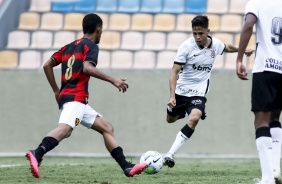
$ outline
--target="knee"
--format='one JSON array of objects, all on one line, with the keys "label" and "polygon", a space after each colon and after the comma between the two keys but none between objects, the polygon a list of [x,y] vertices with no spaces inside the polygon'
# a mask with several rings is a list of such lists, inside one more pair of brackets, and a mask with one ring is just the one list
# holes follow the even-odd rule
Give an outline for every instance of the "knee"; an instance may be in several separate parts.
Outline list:
[{"label": "knee", "polygon": [[59,128],[58,134],[59,132],[59,137],[63,138],[62,139],[70,137],[72,132],[72,128],[70,127],[66,127],[62,128],[63,127]]},{"label": "knee", "polygon": [[189,126],[190,124],[191,128],[195,128],[199,121],[200,117],[201,116],[195,115],[191,115],[189,118]]},{"label": "knee", "polygon": [[103,132],[113,134],[114,132],[114,127],[108,122],[107,121],[104,125]]}]

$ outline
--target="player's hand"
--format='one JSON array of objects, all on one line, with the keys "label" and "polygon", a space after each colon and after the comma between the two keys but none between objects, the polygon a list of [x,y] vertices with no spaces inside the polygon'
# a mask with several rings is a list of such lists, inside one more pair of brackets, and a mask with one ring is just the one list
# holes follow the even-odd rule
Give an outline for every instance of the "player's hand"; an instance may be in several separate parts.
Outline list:
[{"label": "player's hand", "polygon": [[246,49],[245,52],[244,52],[247,57],[251,56],[254,52],[256,50],[250,49]]},{"label": "player's hand", "polygon": [[125,82],[126,80],[126,78],[122,78],[124,79],[114,79],[113,84],[113,85],[119,89],[119,91],[122,91],[123,93],[126,92],[127,88],[129,87],[127,83]]},{"label": "player's hand", "polygon": [[172,108],[176,106],[176,102],[175,98],[172,97],[168,100],[170,101],[166,104],[171,108]]},{"label": "player's hand", "polygon": [[242,80],[248,80],[247,75],[246,68],[242,62],[237,62],[237,69],[236,67],[237,72],[237,76]]}]

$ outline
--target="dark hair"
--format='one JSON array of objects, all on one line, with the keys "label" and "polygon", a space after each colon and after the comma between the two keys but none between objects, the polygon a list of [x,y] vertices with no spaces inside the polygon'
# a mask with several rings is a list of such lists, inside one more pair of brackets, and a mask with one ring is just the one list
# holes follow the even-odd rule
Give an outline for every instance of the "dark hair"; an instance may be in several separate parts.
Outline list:
[{"label": "dark hair", "polygon": [[96,14],[92,13],[88,14],[83,18],[82,26],[83,28],[83,33],[86,34],[91,34],[95,32],[93,31],[95,31],[97,27],[102,27],[103,23],[102,19]]},{"label": "dark hair", "polygon": [[192,29],[193,27],[197,27],[208,28],[209,26],[209,20],[207,16],[203,15],[199,15],[195,17],[194,17],[192,21],[191,20],[192,25]]}]

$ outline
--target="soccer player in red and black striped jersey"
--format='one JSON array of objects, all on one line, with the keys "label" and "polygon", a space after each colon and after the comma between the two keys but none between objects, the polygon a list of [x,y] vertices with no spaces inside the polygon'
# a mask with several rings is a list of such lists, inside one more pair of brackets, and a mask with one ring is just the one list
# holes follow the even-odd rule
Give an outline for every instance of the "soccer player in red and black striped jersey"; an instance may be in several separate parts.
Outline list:
[{"label": "soccer player in red and black striped jersey", "polygon": [[[40,174],[38,168],[41,164],[42,158],[46,153],[54,148],[64,139],[69,137],[76,126],[81,124],[98,132],[103,136],[106,148],[122,169],[126,176],[131,177],[142,172],[147,166],[147,164],[133,164],[127,161],[123,153],[123,149],[118,144],[114,137],[112,125],[100,114],[88,105],[88,87],[90,76],[109,82],[123,92],[127,91],[128,85],[125,81],[127,79],[116,79],[104,73],[97,69],[99,49],[97,45],[100,40],[102,32],[102,27],[103,23],[101,18],[97,15],[92,13],[85,16],[82,24],[84,37],[68,44],[53,54],[51,58],[45,63],[43,68],[49,83],[53,91],[61,112],[58,127],[47,134],[36,149],[27,151],[26,156],[30,163],[31,171],[34,177],[39,178]],[[57,85],[53,71],[53,67],[61,64],[62,75],[61,78],[61,89]]]}]

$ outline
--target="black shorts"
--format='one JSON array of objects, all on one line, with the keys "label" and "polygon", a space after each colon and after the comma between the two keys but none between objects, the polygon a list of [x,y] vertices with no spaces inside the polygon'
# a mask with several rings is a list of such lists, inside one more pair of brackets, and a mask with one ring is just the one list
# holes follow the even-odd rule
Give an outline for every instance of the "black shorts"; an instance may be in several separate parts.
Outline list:
[{"label": "black shorts", "polygon": [[253,74],[252,87],[251,99],[252,105],[252,109],[250,109],[254,112],[259,111],[267,112],[279,109],[282,109],[282,74],[277,73],[273,72],[269,72],[265,71],[266,72],[255,73]]},{"label": "black shorts", "polygon": [[205,111],[205,104],[207,100],[205,97],[198,96],[190,97],[182,96],[175,94],[176,104],[176,106],[170,110],[168,108],[167,110],[167,114],[174,117],[179,116],[179,119],[184,118],[186,113],[189,115],[194,108],[198,109],[202,111],[202,115],[201,119],[205,119],[206,116]]}]

